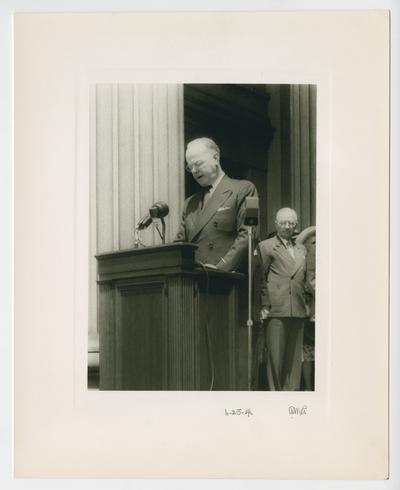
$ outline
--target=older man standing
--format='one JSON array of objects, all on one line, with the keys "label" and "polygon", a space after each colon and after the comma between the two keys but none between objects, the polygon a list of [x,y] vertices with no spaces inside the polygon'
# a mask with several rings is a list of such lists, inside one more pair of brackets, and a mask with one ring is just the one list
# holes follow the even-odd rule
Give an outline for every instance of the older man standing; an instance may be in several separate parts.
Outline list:
[{"label": "older man standing", "polygon": [[304,321],[307,316],[305,297],[306,263],[306,250],[304,246],[295,243],[292,239],[297,223],[297,216],[295,210],[288,208],[283,208],[277,212],[275,224],[277,235],[260,243],[257,250],[262,270],[261,299],[261,319],[266,321],[265,339],[267,352],[267,379],[270,390],[300,390]]},{"label": "older man standing", "polygon": [[185,241],[197,244],[196,259],[209,267],[227,271],[243,270],[247,254],[247,231],[244,225],[245,197],[258,195],[255,186],[250,181],[231,179],[223,171],[220,164],[220,150],[214,141],[210,138],[202,137],[188,143],[186,153],[187,169],[202,188],[201,192],[194,194],[185,201],[180,228],[174,241]]}]

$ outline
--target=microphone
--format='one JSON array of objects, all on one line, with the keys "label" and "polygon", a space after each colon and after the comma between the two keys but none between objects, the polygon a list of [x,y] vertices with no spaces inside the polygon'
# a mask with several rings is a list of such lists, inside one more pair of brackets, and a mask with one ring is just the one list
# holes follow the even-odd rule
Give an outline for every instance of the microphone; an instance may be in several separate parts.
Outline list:
[{"label": "microphone", "polygon": [[168,215],[169,211],[169,209],[168,205],[164,202],[157,202],[153,204],[149,210],[150,216],[153,218],[159,218],[159,219],[163,218]]},{"label": "microphone", "polygon": [[142,218],[138,223],[136,227],[137,230],[142,230],[147,228],[152,222],[152,217],[148,214]]},{"label": "microphone", "polygon": [[168,215],[169,211],[168,205],[164,202],[156,202],[151,206],[149,210],[149,214],[143,217],[138,223],[136,227],[137,230],[142,230],[147,228],[152,222],[153,218],[163,218]]},{"label": "microphone", "polygon": [[259,197],[245,197],[244,225],[250,226],[254,226],[258,224],[259,218]]}]

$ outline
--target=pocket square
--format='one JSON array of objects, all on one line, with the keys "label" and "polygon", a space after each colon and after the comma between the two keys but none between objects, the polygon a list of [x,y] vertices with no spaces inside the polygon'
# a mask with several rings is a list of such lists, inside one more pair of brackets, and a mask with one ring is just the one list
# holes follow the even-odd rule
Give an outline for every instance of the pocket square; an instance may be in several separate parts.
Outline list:
[{"label": "pocket square", "polygon": [[231,208],[229,207],[221,207],[217,210],[217,212],[226,211],[224,210],[228,210]]}]

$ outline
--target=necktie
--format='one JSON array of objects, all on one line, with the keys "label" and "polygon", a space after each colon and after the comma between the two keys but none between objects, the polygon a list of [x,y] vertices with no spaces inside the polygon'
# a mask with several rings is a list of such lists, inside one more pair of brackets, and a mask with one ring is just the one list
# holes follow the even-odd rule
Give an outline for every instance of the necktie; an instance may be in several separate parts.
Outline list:
[{"label": "necktie", "polygon": [[211,196],[211,191],[212,187],[211,185],[204,188],[203,201],[203,208],[204,208],[207,202]]},{"label": "necktie", "polygon": [[286,244],[286,247],[288,251],[292,257],[294,260],[295,258],[295,257],[293,245],[291,241],[289,239]]}]

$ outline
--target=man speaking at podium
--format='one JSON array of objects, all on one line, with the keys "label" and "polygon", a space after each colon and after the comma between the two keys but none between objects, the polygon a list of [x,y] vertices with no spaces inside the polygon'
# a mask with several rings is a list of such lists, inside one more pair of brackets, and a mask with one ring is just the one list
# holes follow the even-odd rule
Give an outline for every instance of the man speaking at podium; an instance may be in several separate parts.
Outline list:
[{"label": "man speaking at podium", "polygon": [[227,271],[244,271],[246,262],[248,245],[247,230],[244,225],[245,203],[246,197],[257,197],[257,191],[253,183],[245,180],[238,180],[229,178],[222,169],[220,163],[220,150],[216,143],[211,138],[201,137],[188,143],[186,151],[187,170],[203,189],[185,200],[181,223],[175,241],[183,241],[197,244],[196,259],[207,267]]}]

